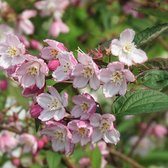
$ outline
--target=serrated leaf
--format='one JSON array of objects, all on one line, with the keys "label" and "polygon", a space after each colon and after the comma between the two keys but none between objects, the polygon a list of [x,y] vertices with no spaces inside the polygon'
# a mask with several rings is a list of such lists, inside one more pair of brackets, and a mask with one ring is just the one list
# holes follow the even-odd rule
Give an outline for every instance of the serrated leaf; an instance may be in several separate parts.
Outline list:
[{"label": "serrated leaf", "polygon": [[140,90],[133,92],[129,92],[124,96],[118,98],[114,103],[112,107],[112,112],[117,115],[119,116],[130,115],[135,115],[143,113],[145,113],[160,112],[168,110],[168,96],[158,91],[150,90]]},{"label": "serrated leaf", "polygon": [[49,168],[55,168],[59,167],[60,161],[61,163],[61,157],[63,157],[59,154],[55,152],[49,151],[47,151],[46,154],[47,163]]},{"label": "serrated leaf", "polygon": [[157,37],[165,31],[168,30],[168,23],[163,23],[165,24],[159,24],[152,27],[146,29],[141,32],[136,34],[134,39],[134,43],[138,46],[144,45],[145,44],[151,41]]},{"label": "serrated leaf", "polygon": [[159,70],[149,70],[151,71],[147,71],[144,76],[143,79],[143,84],[148,87],[154,89],[162,89],[166,87],[167,85],[168,87],[168,73],[167,71]]},{"label": "serrated leaf", "polygon": [[97,147],[92,151],[91,160],[91,167],[94,168],[100,168],[101,166],[101,156],[102,158],[101,153],[98,147]]}]

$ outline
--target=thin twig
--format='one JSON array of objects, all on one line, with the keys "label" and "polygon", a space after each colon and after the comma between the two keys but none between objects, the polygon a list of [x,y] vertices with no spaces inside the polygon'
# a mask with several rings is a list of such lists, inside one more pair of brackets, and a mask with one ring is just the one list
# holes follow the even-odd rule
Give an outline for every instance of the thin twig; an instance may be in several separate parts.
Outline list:
[{"label": "thin twig", "polygon": [[131,158],[123,154],[118,151],[114,150],[116,149],[110,148],[109,152],[110,150],[110,154],[111,154],[117,157],[130,164],[132,167],[137,168],[144,168],[144,167]]}]

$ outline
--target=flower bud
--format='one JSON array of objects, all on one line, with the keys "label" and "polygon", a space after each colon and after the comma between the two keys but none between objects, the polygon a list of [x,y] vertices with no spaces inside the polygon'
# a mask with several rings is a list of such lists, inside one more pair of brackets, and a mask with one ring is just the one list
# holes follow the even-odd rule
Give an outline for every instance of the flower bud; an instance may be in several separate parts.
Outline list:
[{"label": "flower bud", "polygon": [[160,138],[164,138],[166,136],[167,132],[167,128],[165,126],[158,124],[156,125],[155,125],[153,129],[153,133],[156,137]]},{"label": "flower bud", "polygon": [[5,91],[7,89],[8,85],[8,84],[7,80],[0,80],[0,90]]},{"label": "flower bud", "polygon": [[38,149],[42,149],[45,145],[44,141],[41,139],[39,140],[38,140],[37,144],[38,142]]},{"label": "flower bud", "polygon": [[30,111],[31,116],[34,118],[38,118],[38,117],[43,109],[37,104],[32,104]]},{"label": "flower bud", "polygon": [[51,60],[50,62],[49,60],[48,66],[49,70],[53,71],[57,69],[59,65],[60,65],[59,60]]},{"label": "flower bud", "polygon": [[39,41],[32,39],[34,40],[31,40],[30,44],[31,48],[41,50],[42,48],[42,46]]},{"label": "flower bud", "polygon": [[16,158],[15,158],[13,159],[12,160],[12,164],[17,167],[20,165],[20,159]]}]

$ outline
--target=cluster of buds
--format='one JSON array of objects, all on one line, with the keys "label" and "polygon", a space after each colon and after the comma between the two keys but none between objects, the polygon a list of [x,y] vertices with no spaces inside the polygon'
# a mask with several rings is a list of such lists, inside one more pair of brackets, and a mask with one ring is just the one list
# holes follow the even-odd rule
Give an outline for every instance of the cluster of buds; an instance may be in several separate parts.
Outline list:
[{"label": "cluster of buds", "polygon": [[46,86],[46,80],[50,78],[54,81],[61,84],[67,82],[71,84],[74,89],[82,89],[88,86],[94,90],[98,90],[102,86],[105,97],[112,97],[116,95],[124,95],[127,90],[127,86],[128,82],[132,82],[136,79],[130,70],[125,68],[125,65],[131,66],[136,63],[142,63],[148,59],[144,51],[137,49],[133,42],[135,33],[132,29],[127,29],[121,33],[119,40],[117,39],[112,40],[110,47],[112,54],[119,57],[119,61],[109,63],[106,68],[101,69],[90,55],[85,53],[79,49],[78,54],[76,59],[72,52],[65,47],[63,43],[49,39],[44,40],[48,45],[41,50],[40,56],[33,56],[27,53],[26,52],[24,44],[18,39],[18,37],[12,34],[7,34],[4,42],[0,44],[0,66],[7,71],[9,76],[15,80],[23,89],[24,96],[32,96],[34,101],[30,111],[32,116],[32,117],[40,119],[45,126],[45,128],[40,132],[51,139],[52,145],[54,151],[62,151],[68,154],[73,151],[75,144],[79,143],[83,146],[89,143],[93,144],[103,139],[107,143],[117,144],[119,140],[120,134],[114,127],[115,118],[112,114],[106,113],[102,115],[97,112],[97,103],[89,93],[83,93],[76,95],[72,98],[74,106],[70,111],[67,109],[68,103],[68,93],[65,92],[59,93],[54,86]]}]

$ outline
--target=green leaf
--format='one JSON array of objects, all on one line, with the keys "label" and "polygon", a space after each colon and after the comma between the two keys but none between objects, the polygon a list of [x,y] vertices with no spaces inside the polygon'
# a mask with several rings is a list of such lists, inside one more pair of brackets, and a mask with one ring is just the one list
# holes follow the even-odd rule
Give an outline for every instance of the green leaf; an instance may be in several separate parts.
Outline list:
[{"label": "green leaf", "polygon": [[166,87],[167,85],[168,87],[168,73],[167,71],[159,70],[149,70],[149,72],[148,70],[144,76],[143,80],[144,82],[143,84],[148,87],[152,89],[162,89]]},{"label": "green leaf", "polygon": [[63,157],[59,154],[55,152],[49,151],[47,151],[46,154],[47,163],[49,168],[55,168],[59,167],[60,161],[61,163],[61,157]]},{"label": "green leaf", "polygon": [[100,151],[98,147],[97,147],[92,151],[91,160],[91,167],[94,168],[100,168],[101,166],[101,155]]},{"label": "green leaf", "polygon": [[133,92],[129,92],[124,96],[118,98],[114,103],[112,107],[112,112],[117,115],[121,116],[128,115],[133,115],[144,113],[159,112],[168,110],[168,96],[158,91],[150,90],[140,90]]},{"label": "green leaf", "polygon": [[150,42],[151,41],[157,37],[162,33],[166,31],[167,29],[168,31],[168,23],[163,23],[165,24],[159,24],[152,27],[146,29],[141,32],[136,34],[134,39],[135,45],[140,46]]},{"label": "green leaf", "polygon": [[162,21],[167,21],[168,16],[168,12],[167,11],[163,11],[162,9],[162,11],[158,9],[154,8],[146,7],[142,7],[137,10],[141,12],[141,13],[145,13],[144,14],[153,16]]}]

